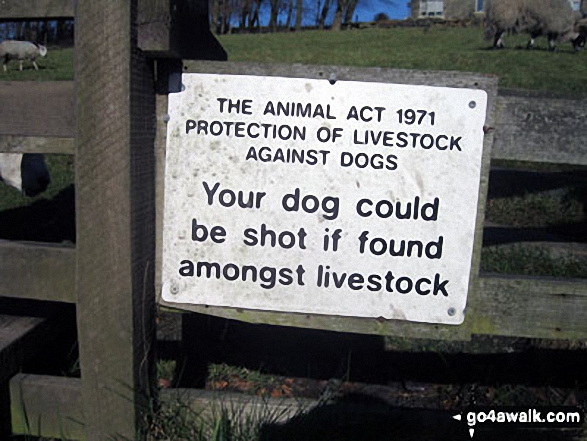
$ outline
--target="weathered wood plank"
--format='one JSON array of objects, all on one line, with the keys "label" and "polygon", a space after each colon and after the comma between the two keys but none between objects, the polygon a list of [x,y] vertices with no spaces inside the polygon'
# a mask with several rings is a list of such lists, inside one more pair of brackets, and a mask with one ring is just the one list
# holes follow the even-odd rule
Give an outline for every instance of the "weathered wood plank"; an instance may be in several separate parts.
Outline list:
[{"label": "weathered wood plank", "polygon": [[18,1],[4,1],[0,10],[0,20],[29,20],[39,18],[43,19],[60,18],[73,18],[74,14],[74,0],[20,0]]},{"label": "weathered wood plank", "polygon": [[[13,432],[17,434],[72,439],[85,439],[83,428],[85,421],[82,409],[82,385],[80,379],[37,375],[17,374],[10,380],[10,388]],[[219,418],[222,409],[237,411],[242,418],[259,414],[261,408],[275,417],[275,421],[283,421],[293,416],[300,410],[308,410],[317,404],[315,400],[295,399],[270,399],[223,392],[215,392],[193,389],[169,389],[161,391],[161,404],[164,408],[177,405],[188,406],[205,421],[213,421],[212,418]]]},{"label": "weathered wood plank", "polygon": [[587,280],[493,276],[481,277],[481,288],[480,301],[474,312],[473,333],[536,338],[561,339],[587,339]]},{"label": "weathered wood plank", "polygon": [[1,81],[0,86],[0,130],[0,134],[39,137],[57,137],[72,138],[75,130],[75,114],[74,83],[69,81],[39,82]]},{"label": "weathered wood plank", "polygon": [[17,372],[20,366],[26,358],[31,356],[26,352],[33,349],[29,343],[39,337],[38,330],[36,335],[31,334],[46,323],[47,319],[36,317],[24,317],[0,314],[0,383],[5,381]]},{"label": "weathered wood plank", "polygon": [[62,137],[58,138],[6,135],[0,135],[0,153],[33,153],[56,154],[74,154],[74,141],[72,137],[68,138]]},{"label": "weathered wood plank", "polygon": [[135,439],[144,408],[139,405],[147,398],[153,396],[155,379],[153,346],[155,333],[154,258],[155,254],[154,171],[155,99],[152,65],[136,46],[136,0],[79,0],[76,12],[76,84],[77,100],[76,161],[77,253],[76,288],[78,300],[78,320],[85,428],[88,439],[102,440],[114,437]]},{"label": "weathered wood plank", "polygon": [[[283,77],[352,81],[378,82],[402,84],[423,85],[432,85],[448,87],[456,87],[478,89],[484,89],[497,85],[497,77],[485,74],[454,72],[421,71],[415,70],[381,68],[377,67],[369,68],[346,66],[327,66],[321,65],[244,63],[201,61],[184,61],[184,73],[195,72],[206,73],[246,75],[285,76]],[[490,102],[490,106],[494,104]]]},{"label": "weathered wood plank", "polygon": [[138,46],[149,56],[153,57],[219,60],[226,60],[227,54],[209,30],[208,0],[139,0],[138,25]]},{"label": "weathered wood plank", "polygon": [[[479,278],[480,284],[476,305],[470,311],[472,319],[472,333],[494,335],[557,339],[587,339],[587,280],[578,280],[484,275]],[[182,304],[181,309],[247,322],[320,329],[343,332],[352,332],[382,335],[400,335],[408,337],[424,337],[438,339],[456,339],[454,335],[445,326],[437,325],[431,326],[427,329],[421,329],[420,325],[392,320],[384,321],[369,319],[293,314],[190,305]]]},{"label": "weathered wood plank", "polygon": [[77,378],[71,378],[36,375],[19,374],[10,379],[10,389],[12,428],[14,434],[38,436],[61,439],[69,439],[74,440],[85,439],[81,380]]},{"label": "weathered wood plank", "polygon": [[161,289],[159,289],[162,283],[161,278],[162,258],[163,225],[164,193],[164,188],[166,135],[166,129],[167,125],[163,116],[167,114],[168,99],[168,95],[157,95],[157,122],[155,144],[156,170],[156,243],[156,257],[155,264],[157,268],[155,278],[156,287],[157,299],[158,303],[161,295]]},{"label": "weathered wood plank", "polygon": [[587,165],[587,127],[585,123],[585,116],[587,112],[587,101],[536,96],[530,96],[522,94],[515,95],[511,93],[499,96],[497,101],[498,113],[495,129],[495,142],[493,148],[493,158],[511,160],[568,164]]},{"label": "weathered wood plank", "polygon": [[23,362],[31,358],[36,352],[39,346],[39,339],[46,335],[47,329],[47,319],[38,317],[26,317],[0,314],[0,437],[5,440],[12,434],[10,416],[10,401],[8,383],[9,378],[13,375],[18,372]]},{"label": "weathered wood plank", "polygon": [[[469,88],[486,90],[488,94],[488,111],[486,125],[492,125],[497,81],[495,77],[479,74],[469,74],[454,72],[409,71],[393,69],[293,65],[249,63],[225,63],[195,61],[184,63],[186,68],[183,72],[192,72],[270,76],[280,76],[298,78],[347,80],[352,81],[375,82]],[[289,326],[297,326],[340,331],[374,334],[466,340],[470,338],[470,319],[466,319],[464,324],[457,326],[405,322],[394,320],[353,318],[313,315],[309,314],[289,314],[238,310],[201,306],[180,305],[161,301],[165,305],[205,313],[247,321]],[[481,181],[475,239],[477,251],[474,256],[470,279],[469,302],[474,303],[474,297],[478,291],[476,278],[480,256],[485,195],[487,191],[488,174],[492,137],[491,132],[485,138],[483,163],[484,171]],[[156,153],[160,155],[164,148],[158,148]],[[163,173],[163,169],[160,165],[158,173]],[[165,129],[160,124],[159,129]],[[162,245],[160,237],[158,244]]]},{"label": "weathered wood plank", "polygon": [[31,243],[21,243],[6,241],[0,241],[0,288],[0,297],[8,297],[55,301],[71,303],[76,302],[75,287],[75,248],[71,246]]},{"label": "weathered wood plank", "polygon": [[58,154],[73,155],[75,150],[73,140],[73,138],[49,138],[33,136],[0,135],[0,153],[53,153]]}]

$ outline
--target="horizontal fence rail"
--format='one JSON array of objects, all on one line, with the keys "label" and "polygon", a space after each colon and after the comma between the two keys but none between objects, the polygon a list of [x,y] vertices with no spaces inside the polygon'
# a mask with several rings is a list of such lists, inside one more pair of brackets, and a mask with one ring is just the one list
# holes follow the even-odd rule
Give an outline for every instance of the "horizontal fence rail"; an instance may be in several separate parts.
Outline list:
[{"label": "horizontal fence rail", "polygon": [[12,419],[12,430],[14,434],[38,436],[61,439],[83,440],[85,437],[81,379],[51,376],[18,374],[10,380],[10,395]]},{"label": "horizontal fence rail", "polygon": [[4,136],[9,135],[36,137],[50,137],[73,138],[75,127],[75,108],[74,81],[33,82],[7,81],[9,82],[0,82],[0,101],[2,105],[0,111],[0,135]]},{"label": "horizontal fence rail", "polygon": [[74,137],[42,137],[30,136],[8,135],[0,135],[0,152],[11,153],[33,153],[56,154],[66,154],[75,155],[74,141]]},{"label": "horizontal fence rail", "polygon": [[[82,410],[82,387],[80,379],[39,375],[16,374],[10,381],[10,391],[12,406],[12,425],[14,434],[48,437],[63,439],[85,439],[83,428],[85,420]],[[273,423],[287,420],[302,410],[307,411],[317,405],[317,400],[286,398],[262,398],[235,393],[219,392],[190,389],[167,389],[160,392],[160,401],[163,408],[173,409],[177,405],[189,406],[191,412],[203,421],[213,421],[220,416],[222,409],[231,410],[238,409],[239,415],[244,419],[249,418],[256,419],[261,411],[273,415]]]},{"label": "horizontal fence rail", "polygon": [[72,303],[76,303],[75,284],[75,277],[76,255],[74,247],[58,245],[35,243],[22,243],[0,240],[0,290],[0,296]]},{"label": "horizontal fence rail", "polygon": [[23,20],[39,18],[49,19],[64,18],[73,18],[74,14],[74,0],[19,0],[17,1],[4,1],[1,3],[0,20],[6,21],[13,20]]},{"label": "horizontal fence rail", "polygon": [[479,334],[552,339],[583,339],[587,337],[587,280],[494,275],[480,277],[480,285],[479,305],[473,307],[474,321],[472,330],[474,334]]},{"label": "horizontal fence rail", "polygon": [[[587,280],[577,279],[559,279],[543,277],[506,276],[500,275],[481,275],[479,291],[473,298],[477,299],[477,304],[469,306],[469,313],[473,315],[472,334],[478,334],[558,339],[583,339],[587,337]],[[253,323],[260,323],[337,331],[436,339],[456,339],[455,328],[448,325],[421,325],[416,323],[391,320],[385,320],[272,312],[191,305],[182,304],[182,309],[187,309],[195,312]]]},{"label": "horizontal fence rail", "polygon": [[[579,100],[543,97],[520,91],[507,91],[496,97],[497,110],[494,143],[492,150],[492,159],[578,165],[587,166],[587,127],[583,121],[587,112],[587,100]],[[17,152],[60,153],[73,154],[73,135],[75,124],[73,82],[0,82],[0,102],[31,103],[23,106],[3,106],[0,110],[0,152]],[[317,75],[321,71],[323,77],[328,78],[332,70],[318,68]],[[336,68],[339,77],[349,68]],[[376,81],[375,74],[371,80]],[[475,87],[473,78],[471,86]],[[248,70],[244,66],[243,73]]]},{"label": "horizontal fence rail", "polygon": [[[473,320],[473,334],[485,334],[536,338],[579,339],[587,337],[587,280],[578,280],[514,276],[486,275],[480,277],[480,288],[477,296],[478,304],[472,306]],[[75,248],[57,245],[22,243],[0,241],[0,280],[4,280],[0,287],[0,296],[75,303]],[[386,335],[390,334],[445,339],[454,337],[454,328],[449,326],[437,326],[421,329],[418,324],[398,321],[257,311],[200,306],[194,306],[188,308],[197,312],[248,322],[312,328],[336,331]]]},{"label": "horizontal fence rail", "polygon": [[587,165],[587,126],[584,119],[587,114],[587,100],[579,100],[544,97],[534,93],[532,97],[523,92],[506,92],[498,98],[494,143],[492,147],[492,158],[499,159],[566,164]]},{"label": "horizontal fence rail", "polygon": [[[226,53],[210,32],[207,8],[199,7],[188,0],[179,0],[171,2],[167,0],[138,0],[138,46],[147,54],[158,57],[192,58],[226,60]],[[13,21],[26,21],[60,19],[73,19],[75,10],[74,0],[8,0],[0,3],[0,22]]]}]

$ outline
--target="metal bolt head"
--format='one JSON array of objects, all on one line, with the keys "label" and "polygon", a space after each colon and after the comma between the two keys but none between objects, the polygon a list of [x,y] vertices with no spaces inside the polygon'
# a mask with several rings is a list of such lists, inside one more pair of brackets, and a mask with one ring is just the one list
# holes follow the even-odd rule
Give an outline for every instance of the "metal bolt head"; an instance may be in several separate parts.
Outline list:
[{"label": "metal bolt head", "polygon": [[450,307],[447,312],[450,317],[451,315],[451,317],[455,315],[456,315],[456,309],[454,307]]},{"label": "metal bolt head", "polygon": [[172,284],[172,287],[171,285],[170,290],[171,294],[175,295],[179,293],[179,286],[176,284]]},{"label": "metal bolt head", "polygon": [[471,101],[470,103],[469,101],[469,106],[472,110],[473,109],[476,107],[476,103],[475,101]]}]

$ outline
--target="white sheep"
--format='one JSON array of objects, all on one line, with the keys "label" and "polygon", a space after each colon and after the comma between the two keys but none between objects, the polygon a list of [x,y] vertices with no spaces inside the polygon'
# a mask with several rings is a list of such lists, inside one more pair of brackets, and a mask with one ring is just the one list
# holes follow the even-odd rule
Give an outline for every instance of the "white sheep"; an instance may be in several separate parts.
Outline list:
[{"label": "white sheep", "polygon": [[6,40],[0,43],[0,59],[3,59],[3,68],[6,73],[8,62],[13,59],[16,59],[20,61],[20,70],[23,71],[23,61],[26,60],[31,61],[37,71],[38,67],[36,63],[36,58],[40,56],[45,57],[47,53],[47,48],[44,46],[25,41]]},{"label": "white sheep", "polygon": [[35,196],[46,190],[50,182],[50,175],[42,154],[37,154],[27,153],[23,154],[17,153],[0,153],[0,180],[17,189],[27,196]]},{"label": "white sheep", "polygon": [[585,34],[576,32],[576,26],[581,16],[573,11],[568,0],[490,0],[486,8],[486,26],[485,35],[487,39],[494,38],[493,48],[504,48],[502,36],[505,32],[512,33],[525,32],[530,34],[531,38],[527,46],[532,49],[536,36],[547,35],[549,43],[549,49],[554,51],[556,39],[571,41],[576,51],[585,46]]}]

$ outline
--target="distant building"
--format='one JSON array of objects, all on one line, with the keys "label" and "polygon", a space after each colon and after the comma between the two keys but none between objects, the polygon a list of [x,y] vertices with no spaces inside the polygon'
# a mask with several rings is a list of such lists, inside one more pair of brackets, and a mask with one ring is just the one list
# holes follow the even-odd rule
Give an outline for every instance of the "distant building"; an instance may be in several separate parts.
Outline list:
[{"label": "distant building", "polygon": [[[420,18],[428,18],[465,19],[471,18],[478,14],[482,14],[484,10],[484,3],[491,0],[412,0],[408,5],[411,11],[411,18],[415,19]],[[581,10],[587,13],[587,0],[569,0],[570,3],[574,10]]]},{"label": "distant building", "polygon": [[411,16],[413,19],[422,18],[432,18],[461,19],[470,18],[476,13],[482,13],[484,9],[484,0],[412,0],[408,5],[411,10]]}]

